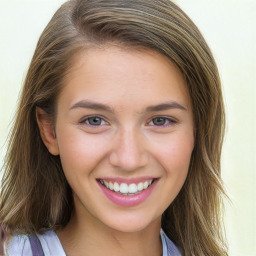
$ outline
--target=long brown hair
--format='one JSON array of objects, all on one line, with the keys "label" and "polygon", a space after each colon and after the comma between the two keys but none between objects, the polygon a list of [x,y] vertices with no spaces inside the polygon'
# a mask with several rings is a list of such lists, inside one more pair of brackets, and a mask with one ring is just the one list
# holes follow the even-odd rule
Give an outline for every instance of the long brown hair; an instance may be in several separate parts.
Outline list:
[{"label": "long brown hair", "polygon": [[162,227],[171,240],[180,247],[184,255],[212,255],[216,256],[227,255],[225,244],[222,234],[221,214],[223,189],[220,173],[220,158],[223,138],[225,119],[220,80],[217,68],[211,52],[199,30],[186,14],[177,6],[169,0],[72,0],[65,3],[55,14],[43,32],[37,45],[23,88],[15,121],[9,140],[9,145],[6,156],[1,190],[0,219],[6,226],[10,233],[34,233],[65,226],[68,222],[73,208],[71,190],[63,173],[59,157],[50,154],[41,139],[36,119],[35,111],[37,106],[43,109],[54,118],[56,99],[61,89],[65,76],[69,69],[72,56],[79,51],[86,48],[109,43],[113,43],[122,47],[147,48],[158,52],[166,56],[176,64],[183,74],[191,99],[196,132],[195,147],[192,155],[188,177],[178,196],[164,213],[162,219]]}]

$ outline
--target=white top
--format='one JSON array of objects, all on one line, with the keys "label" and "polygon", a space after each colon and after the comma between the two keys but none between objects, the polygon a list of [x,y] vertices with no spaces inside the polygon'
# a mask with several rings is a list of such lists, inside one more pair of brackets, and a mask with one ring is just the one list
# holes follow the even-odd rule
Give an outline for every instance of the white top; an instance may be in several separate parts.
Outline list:
[{"label": "white top", "polygon": [[[49,231],[41,235],[37,235],[41,243],[45,256],[66,256],[66,255],[59,239],[57,235],[54,231]],[[24,235],[15,235],[7,245],[5,249],[6,249],[6,256],[33,256],[28,236]],[[181,256],[177,248],[173,243],[165,234],[161,229],[160,235],[161,234],[162,245],[163,251],[163,256]]]}]

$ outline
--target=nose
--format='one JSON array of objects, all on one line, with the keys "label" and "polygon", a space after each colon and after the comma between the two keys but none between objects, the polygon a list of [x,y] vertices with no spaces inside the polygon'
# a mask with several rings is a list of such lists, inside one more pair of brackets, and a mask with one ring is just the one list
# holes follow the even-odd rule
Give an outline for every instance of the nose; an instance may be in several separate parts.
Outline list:
[{"label": "nose", "polygon": [[127,129],[117,133],[115,140],[113,144],[114,145],[110,154],[110,162],[113,166],[117,167],[121,170],[128,171],[133,171],[142,167],[146,166],[148,162],[148,156],[147,152],[143,138],[143,134],[133,129]]}]

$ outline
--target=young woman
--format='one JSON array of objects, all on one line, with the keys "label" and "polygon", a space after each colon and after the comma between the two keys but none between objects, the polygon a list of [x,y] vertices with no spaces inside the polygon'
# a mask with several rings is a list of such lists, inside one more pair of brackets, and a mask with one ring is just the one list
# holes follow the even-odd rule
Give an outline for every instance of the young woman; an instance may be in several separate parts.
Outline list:
[{"label": "young woman", "polygon": [[222,235],[220,216],[223,190],[220,174],[220,158],[224,127],[224,111],[220,81],[216,65],[208,46],[197,28],[185,13],[170,0],[72,0],[65,3],[55,14],[40,37],[26,78],[9,144],[2,181],[0,219],[6,234],[3,249],[6,255],[51,255],[55,256],[104,255],[145,255],[149,256],[200,255],[228,255]]}]

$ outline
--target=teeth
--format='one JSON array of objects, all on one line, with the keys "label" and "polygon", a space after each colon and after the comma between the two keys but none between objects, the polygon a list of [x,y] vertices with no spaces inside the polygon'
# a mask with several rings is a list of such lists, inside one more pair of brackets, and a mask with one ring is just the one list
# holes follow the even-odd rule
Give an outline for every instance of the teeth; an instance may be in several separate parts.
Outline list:
[{"label": "teeth", "polygon": [[138,184],[133,183],[128,185],[129,184],[123,183],[119,184],[116,182],[112,183],[111,181],[101,180],[100,181],[104,186],[113,191],[120,193],[124,195],[133,195],[140,192],[145,189],[146,189],[152,184],[153,180],[153,179],[143,182],[139,182]]},{"label": "teeth", "polygon": [[119,185],[116,181],[114,184],[114,190],[115,192],[119,192]]},{"label": "teeth", "polygon": [[134,184],[130,184],[128,190],[129,193],[132,194],[139,192],[138,191],[136,184],[132,183]]},{"label": "teeth", "polygon": [[109,187],[107,187],[111,190],[114,190],[114,186],[112,182],[109,182]]},{"label": "teeth", "polygon": [[109,188],[109,183],[108,182],[104,180],[103,182],[106,187]]},{"label": "teeth", "polygon": [[120,185],[120,193],[125,194],[127,194],[129,192],[129,188],[127,184],[123,183]]},{"label": "teeth", "polygon": [[143,185],[143,188],[146,189],[147,188],[149,184],[148,181],[145,181]]},{"label": "teeth", "polygon": [[144,183],[140,182],[137,187],[138,191],[142,191],[143,189],[143,184]]}]

